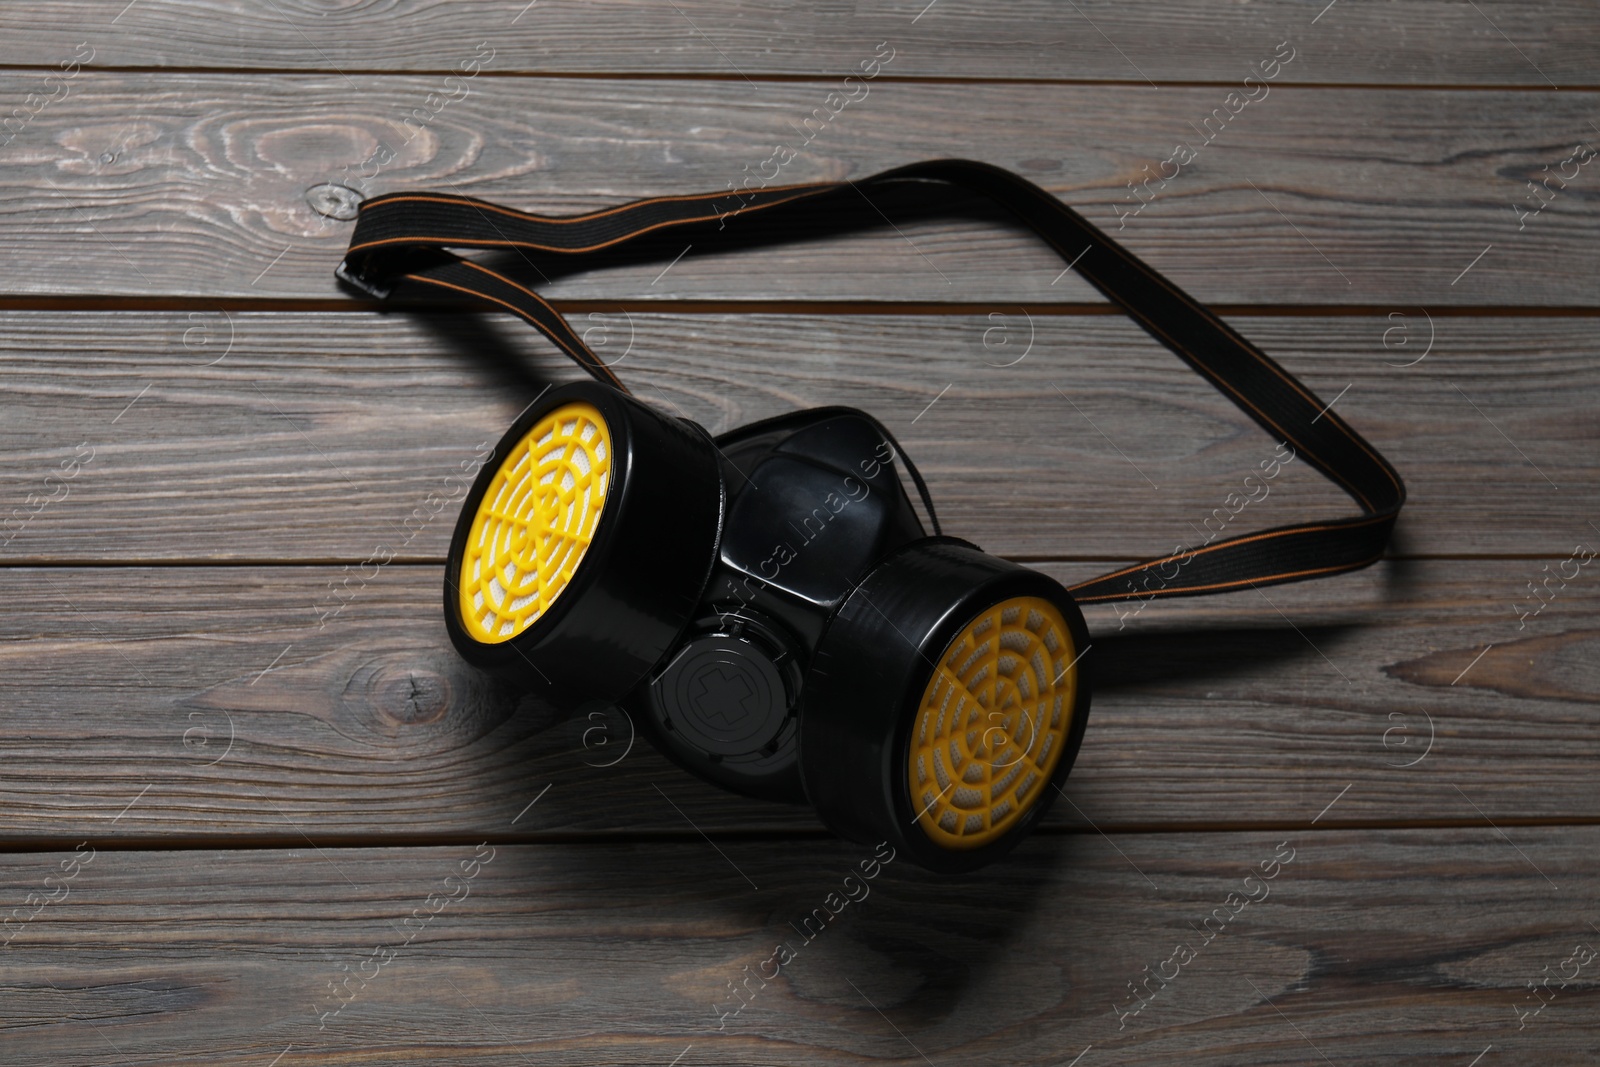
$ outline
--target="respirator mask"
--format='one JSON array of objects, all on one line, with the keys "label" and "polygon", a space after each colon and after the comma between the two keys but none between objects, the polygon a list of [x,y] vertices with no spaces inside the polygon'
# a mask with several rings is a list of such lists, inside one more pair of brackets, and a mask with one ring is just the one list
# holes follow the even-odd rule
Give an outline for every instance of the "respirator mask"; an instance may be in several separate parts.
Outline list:
[{"label": "respirator mask", "polygon": [[[1005,854],[1043,818],[1073,764],[1088,718],[1093,660],[1080,604],[1202,594],[1305,579],[1364,567],[1381,557],[1406,493],[1393,467],[1309,390],[1210,312],[1047,192],[1000,167],[945,159],[902,167],[858,181],[655,198],[570,218],[541,217],[461,196],[400,192],[365,201],[339,277],[378,299],[447,290],[517,314],[539,329],[595,378],[548,389],[510,426],[466,498],[447,558],[443,608],[450,639],[467,662],[560,704],[617,703],[659,750],[691,773],[743,795],[811,805],[830,828],[853,841],[888,842],[919,865],[942,873],[976,869]],[[798,411],[715,435],[636,399],[550,304],[503,272],[445,251],[448,246],[585,256],[670,228],[754,228],[777,216],[827,212],[838,198],[907,183],[944,183],[1004,206],[1088,280],[1287,447],[1346,491],[1362,508],[1359,516],[1273,528],[1156,558],[1068,587],[942,532],[925,482],[886,428],[863,411],[834,406]]]}]

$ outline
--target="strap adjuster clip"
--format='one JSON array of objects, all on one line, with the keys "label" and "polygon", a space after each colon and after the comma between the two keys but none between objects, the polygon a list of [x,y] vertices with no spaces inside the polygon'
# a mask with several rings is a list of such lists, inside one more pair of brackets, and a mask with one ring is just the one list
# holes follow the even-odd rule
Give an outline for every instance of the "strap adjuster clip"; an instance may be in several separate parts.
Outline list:
[{"label": "strap adjuster clip", "polygon": [[373,298],[381,301],[387,300],[396,287],[392,284],[382,284],[363,272],[360,267],[352,264],[351,260],[347,258],[335,268],[335,277]]}]

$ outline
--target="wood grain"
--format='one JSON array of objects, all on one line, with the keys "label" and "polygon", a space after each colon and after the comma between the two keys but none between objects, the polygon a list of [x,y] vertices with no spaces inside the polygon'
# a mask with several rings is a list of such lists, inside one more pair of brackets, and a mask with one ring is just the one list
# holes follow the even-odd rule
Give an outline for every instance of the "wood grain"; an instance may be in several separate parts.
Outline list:
[{"label": "wood grain", "polygon": [[[308,188],[342,180],[368,192],[421,188],[459,191],[533,210],[564,214],[646,195],[715,190],[759,173],[780,144],[800,152],[777,176],[781,183],[856,177],[922,158],[959,154],[1012,167],[1049,188],[1205,301],[1260,304],[1593,306],[1600,244],[1592,178],[1576,177],[1534,218],[1528,180],[1553,174],[1590,138],[1600,93],[1277,88],[1239,113],[1165,186],[1134,191],[1227,97],[1221,87],[878,83],[808,139],[800,124],[827,100],[833,82],[769,84],[756,94],[744,82],[481,78],[444,103],[440,77],[83,72],[0,152],[0,242],[10,257],[3,296],[69,294],[329,298],[349,225],[317,215],[305,200]],[[626,299],[1004,300],[1028,305],[1095,298],[1041,243],[969,203],[957,218],[880,192],[870,201],[840,205],[839,224],[871,230],[825,240],[814,221],[788,226],[789,245],[755,250],[724,245],[738,229],[662,239],[644,261],[554,280],[552,297]],[[37,75],[0,74],[0,97],[24,97]],[[432,96],[440,109],[424,126],[404,120]]]},{"label": "wood grain", "polygon": [[294,0],[259,5],[240,0],[142,0],[125,12],[86,0],[49,0],[0,17],[0,63],[33,65],[92,41],[96,65],[329,70],[448,70],[485,40],[492,42],[496,72],[693,73],[732,78],[846,72],[881,39],[895,43],[899,76],[1154,82],[1209,80],[1236,83],[1283,39],[1293,42],[1306,58],[1280,75],[1288,82],[1559,86],[1594,83],[1592,10],[1580,3],[1488,0],[1475,7],[1436,0],[1400,5],[1343,0],[1334,10],[1282,1],[1224,7],[1189,0],[1132,6],[1096,0],[1067,5],[1038,0],[794,4],[785,0],[675,0],[674,5],[641,5],[623,0],[531,4],[470,0],[442,4],[408,0],[380,5],[331,5]]},{"label": "wood grain", "polygon": [[[129,838],[361,842],[472,835],[672,834],[698,840],[697,831],[818,830],[809,810],[736,798],[677,771],[641,742],[628,750],[631,726],[621,715],[565,715],[468,669],[450,647],[442,625],[439,568],[392,564],[367,581],[354,569],[281,567],[8,568],[1,571],[0,766],[0,840],[14,844],[110,833]],[[1443,822],[1461,825],[1600,819],[1600,788],[1592,771],[1600,748],[1600,591],[1589,563],[1536,614],[1520,619],[1539,560],[1394,562],[1338,579],[1204,599],[1153,603],[1122,618],[1109,606],[1089,609],[1096,696],[1085,744],[1053,824],[1104,828],[1307,826],[1348,786],[1319,826]],[[1063,581],[1098,573],[1103,565],[1045,565]]]},{"label": "wood grain", "polygon": [[[1561,169],[1599,136],[1593,11],[1576,0],[1253,2],[671,0],[315,2],[308,0],[42,0],[0,14],[0,563],[0,1040],[6,1065],[743,1064],[1567,1065],[1600,1061],[1600,957],[1561,984],[1576,946],[1600,946],[1600,587],[1581,549],[1600,540],[1593,330],[1600,251],[1594,168]],[[813,945],[798,928],[871,850],[833,838],[807,809],[747,801],[695,780],[649,749],[617,710],[563,711],[466,668],[440,618],[440,563],[460,491],[447,477],[569,365],[507,318],[365,310],[332,280],[350,228],[312,210],[311,188],[443,189],[560,215],[648,195],[724,188],[762,170],[779,145],[797,150],[775,181],[837,180],[936,155],[982,158],[1030,176],[1229,317],[1391,456],[1412,490],[1389,560],[1354,576],[1219,597],[1089,609],[1095,710],[1064,801],[1005,864],[953,881],[893,862]],[[838,202],[831,224],[780,219],[777,245],[756,247],[738,221],[581,265],[518,260],[512,270],[578,310],[575,323],[643,396],[715,430],[816,403],[856,404],[882,417],[927,475],[949,530],[1073,582],[1187,539],[1271,448],[1267,437],[1132,325],[995,209],[922,189]],[[1293,464],[1238,529],[1351,510],[1306,464]],[[1276,48],[1295,58],[1213,138],[1197,129]],[[733,991],[782,940],[802,951],[741,1010]],[[828,96],[880,46],[894,58],[826,123]],[[1265,862],[1293,847],[1263,899],[1208,937]],[[1199,154],[1135,193],[1182,141]],[[1167,979],[1177,943],[1200,951]],[[75,52],[88,66],[46,84]]]},{"label": "wood grain", "polygon": [[[1513,829],[1514,845],[1489,830],[1036,836],[1006,863],[952,885],[895,860],[852,889],[859,898],[807,941],[799,927],[872,849],[817,841],[765,848],[729,843],[725,862],[703,842],[497,847],[140,853],[103,850],[5,947],[6,993],[0,1004],[10,1063],[257,1064],[291,1067],[359,1062],[495,1065],[878,1063],[1068,1064],[1249,1065],[1462,1063],[1487,1050],[1502,1065],[1584,1064],[1600,1049],[1595,963],[1533,995],[1528,984],[1565,972],[1576,945],[1594,946],[1597,829]],[[0,856],[0,895],[20,902],[68,859],[62,852]],[[1165,967],[1180,943],[1195,954],[1136,1016],[1128,984]],[[796,954],[765,986],[752,976],[742,1011],[729,987],[760,968],[782,941]],[[1199,925],[1218,910],[1231,918],[1207,944]],[[461,864],[486,857],[464,881]]]},{"label": "wood grain", "polygon": [[[448,479],[550,382],[577,372],[525,326],[507,317],[414,314],[41,312],[0,311],[0,500],[28,521],[0,551],[0,561],[195,560],[362,561],[382,541],[404,558],[442,560],[465,487]],[[1193,372],[1120,315],[1047,316],[1007,304],[988,314],[823,316],[591,312],[573,320],[642,396],[717,431],[800,407],[844,403],[880,416],[926,475],[947,528],[1000,554],[1079,559],[1162,553],[1188,539],[1272,451],[1273,441]],[[1391,458],[1412,491],[1393,550],[1396,554],[1535,553],[1562,560],[1593,531],[1584,518],[1600,513],[1592,398],[1600,387],[1589,319],[1436,318],[1410,314],[1236,319],[1241,329],[1303,379]],[[1291,465],[1230,529],[1260,528],[1312,516],[1352,514],[1354,506],[1305,464]],[[65,486],[45,481],[82,448],[94,455]],[[27,495],[60,497],[31,514]]]}]

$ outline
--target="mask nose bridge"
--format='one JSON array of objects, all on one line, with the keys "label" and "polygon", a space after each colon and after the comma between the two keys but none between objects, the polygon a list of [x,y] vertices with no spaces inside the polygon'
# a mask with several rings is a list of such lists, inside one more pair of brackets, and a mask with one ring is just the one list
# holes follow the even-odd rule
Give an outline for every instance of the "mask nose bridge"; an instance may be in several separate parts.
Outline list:
[{"label": "mask nose bridge", "polygon": [[898,451],[870,416],[852,409],[822,408],[772,420],[772,429],[762,433],[763,424],[727,435],[724,452],[736,473],[727,478],[729,505],[715,574],[703,607],[718,610],[717,600],[756,606],[778,618],[798,635],[808,652],[814,646],[828,617],[878,560],[904,543],[926,536],[897,469]]}]

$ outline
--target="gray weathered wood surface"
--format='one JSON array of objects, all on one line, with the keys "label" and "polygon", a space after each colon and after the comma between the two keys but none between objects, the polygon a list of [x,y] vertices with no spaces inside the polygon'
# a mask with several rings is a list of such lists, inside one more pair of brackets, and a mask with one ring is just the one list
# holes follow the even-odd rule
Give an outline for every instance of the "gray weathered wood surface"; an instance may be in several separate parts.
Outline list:
[{"label": "gray weathered wood surface", "polygon": [[[0,312],[0,385],[8,404],[0,445],[18,461],[0,470],[0,494],[21,498],[82,444],[95,451],[63,497],[39,513],[5,550],[11,560],[55,561],[183,559],[364,560],[381,540],[405,558],[443,560],[455,509],[420,527],[407,521],[482,442],[491,443],[548,382],[571,376],[570,364],[510,317],[199,311],[147,313]],[[639,393],[718,432],[800,406],[845,402],[877,413],[919,462],[949,530],[998,553],[1043,558],[1113,558],[1164,551],[1210,515],[1275,446],[1255,423],[1121,315],[1040,316],[1020,305],[951,315],[671,314],[620,309],[579,313],[575,321]],[[1395,555],[1569,553],[1600,509],[1593,399],[1600,386],[1592,318],[1434,318],[1413,308],[1340,317],[1236,317],[1236,324],[1360,427],[1409,476],[1413,493]],[[1262,500],[1233,521],[1257,527],[1348,511],[1350,501],[1312,470],[1290,464]]]},{"label": "gray weathered wood surface", "polygon": [[[1597,174],[1561,163],[1600,140],[1596,14],[1573,0],[1116,5],[1103,0],[798,4],[766,0],[309,3],[305,0],[47,0],[0,10],[0,521],[0,887],[0,1063],[33,1065],[636,1064],[1591,1064],[1600,1059],[1600,958],[1578,966],[1576,946],[1600,947],[1600,588],[1592,564],[1536,600],[1528,589],[1600,539]],[[782,171],[782,182],[854,177],[920,158],[959,154],[1016,168],[1085,212],[1283,361],[1396,462],[1412,494],[1387,560],[1359,575],[1256,592],[1088,612],[1101,684],[1067,798],[1010,861],[965,879],[938,879],[898,861],[740,1012],[733,991],[869,851],[831,837],[809,811],[739,799],[689,777],[639,742],[619,714],[577,719],[469,671],[451,651],[439,614],[440,569],[456,505],[427,510],[450,471],[569,366],[508,317],[372,308],[333,283],[349,225],[311,210],[311,186],[450,189],[556,214],[743,180],[883,41],[895,57]],[[906,196],[859,209],[836,237],[803,226],[765,250],[673,241],[624,262],[536,267],[638,393],[716,430],[812,404],[856,404],[884,418],[927,476],[949,530],[1071,581],[1186,540],[1271,445],[1263,433],[1001,216],[973,205]],[[1286,40],[1295,59],[1140,211],[1131,189]],[[1296,858],[1165,984],[1153,975],[1285,840]],[[1348,501],[1300,464],[1240,524],[1348,513]],[[329,591],[383,545],[398,558],[340,598]],[[459,877],[481,841],[496,851],[464,889]],[[480,47],[494,51],[474,78],[446,83]],[[1135,1016],[1130,981],[1158,991]]]},{"label": "gray weathered wood surface", "polygon": [[451,72],[486,39],[496,54],[484,70],[507,73],[691,74],[737,79],[762,75],[813,76],[847,72],[882,39],[898,46],[894,76],[1045,81],[1109,80],[1140,84],[1238,80],[1286,38],[1311,58],[1279,75],[1285,82],[1550,86],[1598,85],[1589,35],[1573,31],[1593,11],[1580,0],[1504,0],[1479,6],[1436,0],[1397,4],[1374,0],[1339,0],[1338,18],[1320,15],[1323,5],[1276,1],[1221,6],[1188,0],[1133,6],[1105,0],[1017,0],[995,5],[971,0],[854,0],[803,4],[784,0],[676,0],[670,5],[642,5],[626,0],[512,2],[508,0],[399,1],[382,4],[328,4],[305,0],[142,0],[126,9],[89,0],[40,0],[0,14],[0,64],[28,65],[90,42],[98,65],[197,68]]},{"label": "gray weathered wood surface", "polygon": [[[453,190],[549,214],[583,211],[642,196],[720,189],[758,173],[779,144],[799,150],[777,183],[856,178],[925,157],[956,154],[1009,166],[1052,190],[1204,301],[1247,304],[1592,306],[1600,243],[1589,170],[1559,190],[1561,163],[1595,133],[1600,92],[1277,87],[1239,113],[1165,187],[1129,188],[1154,172],[1236,86],[1197,86],[875,83],[822,127],[802,127],[838,82],[771,83],[755,94],[744,82],[476,78],[447,100],[442,77],[83,72],[18,133],[0,160],[0,227],[12,293],[326,299],[341,295],[329,267],[348,240],[348,226],[311,211],[307,189],[340,180],[367,192],[419,187]],[[735,255],[700,246],[661,275],[687,239],[647,263],[553,279],[551,297],[642,300],[771,299],[1051,302],[1097,298],[1044,246],[989,212],[981,220],[904,218],[893,228],[865,205],[858,212],[870,232]],[[23,98],[39,77],[0,72],[0,95]],[[1545,200],[1525,187],[1536,176],[1551,182],[1548,207],[1518,221]],[[433,94],[439,109],[424,125],[405,120]]]},{"label": "gray weathered wood surface", "polygon": [[[1490,830],[1037,835],[1005,866],[950,884],[893,860],[828,925],[802,926],[873,850],[831,842],[726,843],[721,857],[703,842],[519,846],[189,851],[176,855],[100,849],[7,946],[7,975],[0,1013],[13,1063],[279,1063],[612,1064],[955,1063],[1057,1065],[1068,1061],[1191,1065],[1427,1062],[1463,1065],[1488,1048],[1502,1062],[1584,1064],[1600,1053],[1593,1030],[1599,961],[1566,963],[1580,944],[1593,949],[1597,829],[1513,829],[1514,846]],[[12,896],[37,889],[73,852],[7,855],[0,880]],[[761,985],[759,971],[781,941],[795,952],[778,977]],[[1149,978],[1142,1010],[1128,986],[1160,971],[1170,983]],[[1181,943],[1194,955],[1175,975],[1167,963]]]}]

